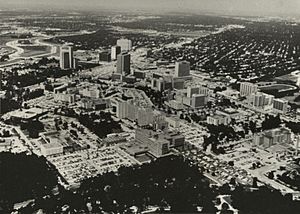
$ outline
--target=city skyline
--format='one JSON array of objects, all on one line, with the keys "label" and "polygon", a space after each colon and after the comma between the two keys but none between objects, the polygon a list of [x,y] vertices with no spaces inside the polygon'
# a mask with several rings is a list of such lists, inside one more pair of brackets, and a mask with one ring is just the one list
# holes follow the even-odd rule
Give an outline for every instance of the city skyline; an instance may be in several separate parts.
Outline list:
[{"label": "city skyline", "polygon": [[0,213],[169,213],[201,213],[236,214],[243,213],[266,214],[299,214],[300,206],[300,17],[291,16],[300,9],[298,1],[256,0],[249,2],[245,0],[110,0],[52,0],[13,0],[8,2],[0,1]]},{"label": "city skyline", "polygon": [[289,0],[285,1],[281,0],[255,0],[251,1],[243,0],[227,0],[223,1],[217,0],[166,0],[162,1],[156,0],[152,0],[148,1],[144,0],[113,0],[109,1],[103,0],[90,0],[86,1],[74,0],[71,1],[67,0],[42,1],[34,0],[13,0],[8,2],[1,0],[0,3],[0,7],[4,9],[38,9],[49,10],[53,9],[68,10],[84,10],[91,11],[112,10],[128,12],[138,11],[157,12],[163,11],[174,12],[191,12],[195,13],[208,12],[217,13],[227,15],[259,15],[263,16],[272,15],[284,15],[293,16],[298,15],[298,11],[300,11],[300,1],[296,0]]}]

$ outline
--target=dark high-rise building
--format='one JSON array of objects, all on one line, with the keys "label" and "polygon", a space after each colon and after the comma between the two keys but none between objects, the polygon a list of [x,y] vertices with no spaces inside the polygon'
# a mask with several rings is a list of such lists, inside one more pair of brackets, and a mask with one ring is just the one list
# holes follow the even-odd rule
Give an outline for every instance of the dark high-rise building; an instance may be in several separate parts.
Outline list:
[{"label": "dark high-rise building", "polygon": [[99,61],[110,62],[111,60],[111,53],[108,51],[102,51],[99,55]]},{"label": "dark high-rise building", "polygon": [[124,52],[120,53],[117,57],[117,73],[122,75],[126,75],[130,74],[130,54],[126,53],[127,52]]}]

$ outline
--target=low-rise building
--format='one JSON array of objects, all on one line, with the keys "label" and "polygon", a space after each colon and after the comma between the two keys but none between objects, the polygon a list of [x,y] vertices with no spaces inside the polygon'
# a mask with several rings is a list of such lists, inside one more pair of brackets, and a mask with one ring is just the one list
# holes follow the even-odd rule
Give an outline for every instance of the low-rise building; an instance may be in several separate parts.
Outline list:
[{"label": "low-rise building", "polygon": [[117,144],[124,143],[126,142],[126,138],[122,136],[110,136],[106,137],[104,140],[103,138],[103,143],[108,146],[114,145]]},{"label": "low-rise building", "polygon": [[256,146],[264,148],[268,148],[274,145],[279,144],[289,144],[292,142],[291,137],[291,130],[287,128],[283,127],[279,128],[275,128],[277,129],[268,130],[260,133],[255,134],[253,140],[253,144]]},{"label": "low-rise building", "polygon": [[75,103],[76,101],[76,96],[75,94],[61,93],[58,93],[54,94],[54,100],[57,101],[69,103]]},{"label": "low-rise building", "polygon": [[62,154],[64,150],[63,151],[63,146],[60,142],[60,138],[55,137],[56,132],[51,132],[49,133],[43,133],[39,136],[41,136],[40,146],[41,154],[45,156],[49,156],[53,155]]},{"label": "low-rise building", "polygon": [[182,102],[178,102],[177,100],[171,100],[169,101],[165,101],[165,104],[172,109],[177,110],[183,110],[184,108],[184,106]]},{"label": "low-rise building", "polygon": [[228,125],[231,121],[230,117],[223,115],[214,115],[212,116],[208,116],[207,119],[207,123],[213,125],[217,126],[220,125]]},{"label": "low-rise building", "polygon": [[179,127],[180,125],[180,119],[176,117],[172,117],[173,116],[169,117],[166,117],[165,119],[168,124],[168,127],[175,128],[175,129]]},{"label": "low-rise building", "polygon": [[10,139],[0,138],[0,148],[3,147],[10,147],[12,144],[12,140]]},{"label": "low-rise building", "polygon": [[3,117],[4,120],[9,119],[15,122],[19,122],[21,121],[25,122],[30,121],[36,119],[37,119],[41,116],[47,113],[48,111],[45,110],[40,108],[32,108],[28,109],[21,109],[13,111],[8,113],[4,116]]},{"label": "low-rise building", "polygon": [[96,87],[89,87],[91,88],[86,88],[79,90],[79,94],[84,97],[95,98],[100,98],[101,96],[101,91]]},{"label": "low-rise building", "polygon": [[81,99],[79,103],[81,108],[86,109],[103,110],[107,108],[109,105],[108,100],[102,99],[94,99],[84,98],[82,99]]},{"label": "low-rise building", "polygon": [[147,129],[138,129],[137,128],[135,137],[136,141],[148,147],[151,154],[156,157],[160,157],[171,154],[171,149],[183,150],[185,145],[185,138],[181,134],[177,132],[167,131],[162,132],[160,131],[155,131]]}]

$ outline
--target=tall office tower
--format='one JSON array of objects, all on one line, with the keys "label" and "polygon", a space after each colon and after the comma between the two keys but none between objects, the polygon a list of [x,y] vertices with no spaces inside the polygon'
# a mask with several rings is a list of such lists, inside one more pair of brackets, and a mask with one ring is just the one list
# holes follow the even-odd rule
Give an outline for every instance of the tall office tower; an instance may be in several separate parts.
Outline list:
[{"label": "tall office tower", "polygon": [[123,75],[131,74],[130,73],[130,54],[123,52],[117,56],[117,73]]},{"label": "tall office tower", "polygon": [[120,46],[121,47],[121,51],[130,51],[132,48],[132,41],[128,39],[121,39],[117,40],[117,46]]},{"label": "tall office tower", "polygon": [[71,46],[62,46],[60,52],[60,68],[63,69],[70,69],[74,68],[74,62],[73,51],[73,47]]},{"label": "tall office tower", "polygon": [[175,65],[175,77],[183,77],[190,76],[190,63],[186,61],[179,61],[181,62],[176,62]]},{"label": "tall office tower", "polygon": [[274,99],[273,106],[273,110],[276,112],[284,114],[287,112],[288,106],[288,101],[283,99]]},{"label": "tall office tower", "polygon": [[258,90],[258,86],[255,84],[247,82],[242,82],[240,86],[240,95],[243,96],[248,96],[257,92]]},{"label": "tall office tower", "polygon": [[99,61],[102,62],[110,62],[111,60],[111,53],[108,51],[103,51],[99,53]]},{"label": "tall office tower", "polygon": [[117,58],[117,54],[118,56],[121,52],[121,47],[119,46],[112,46],[111,51],[111,60],[116,60]]},{"label": "tall office tower", "polygon": [[187,97],[191,98],[193,94],[199,94],[199,87],[189,87],[191,86],[187,87]]}]

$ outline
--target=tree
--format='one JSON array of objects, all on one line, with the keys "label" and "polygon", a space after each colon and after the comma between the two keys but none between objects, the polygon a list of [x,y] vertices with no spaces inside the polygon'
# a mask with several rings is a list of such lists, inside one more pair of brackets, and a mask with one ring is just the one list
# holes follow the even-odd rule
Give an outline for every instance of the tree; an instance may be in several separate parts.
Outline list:
[{"label": "tree", "polygon": [[233,167],[234,165],[234,161],[230,161],[229,160],[228,165]]},{"label": "tree", "polygon": [[262,129],[264,130],[268,130],[280,127],[281,121],[279,113],[276,117],[275,117],[271,115],[266,114],[265,120],[262,123]]},{"label": "tree", "polygon": [[78,135],[76,130],[72,129],[71,131],[70,129],[70,133],[76,138],[78,138]]},{"label": "tree", "polygon": [[221,211],[220,214],[233,214],[233,211],[229,210],[229,205],[228,204],[224,202],[221,207]]},{"label": "tree", "polygon": [[258,181],[257,177],[254,177],[253,180],[252,187],[254,188],[258,188],[257,181]]},{"label": "tree", "polygon": [[257,129],[256,120],[255,122],[251,121],[249,123],[249,128],[253,134],[254,133],[258,130]]},{"label": "tree", "polygon": [[274,172],[272,171],[268,173],[268,178],[270,179],[274,179]]},{"label": "tree", "polygon": [[3,137],[10,137],[11,136],[10,131],[5,129],[4,131],[3,129]]},{"label": "tree", "polygon": [[180,119],[184,119],[184,115],[182,114],[180,114]]},{"label": "tree", "polygon": [[236,185],[236,178],[234,177],[233,176],[230,180],[230,184],[234,186]]},{"label": "tree", "polygon": [[64,130],[68,129],[68,122],[64,122],[63,124],[63,128]]},{"label": "tree", "polygon": [[17,154],[2,152],[0,155],[0,171],[6,173],[0,173],[0,206],[4,209],[3,213],[12,213],[13,204],[24,201],[30,199],[35,199],[44,197],[46,195],[50,195],[53,188],[57,185],[56,170],[51,164],[47,163],[45,158],[34,155],[26,155],[25,153]]}]

